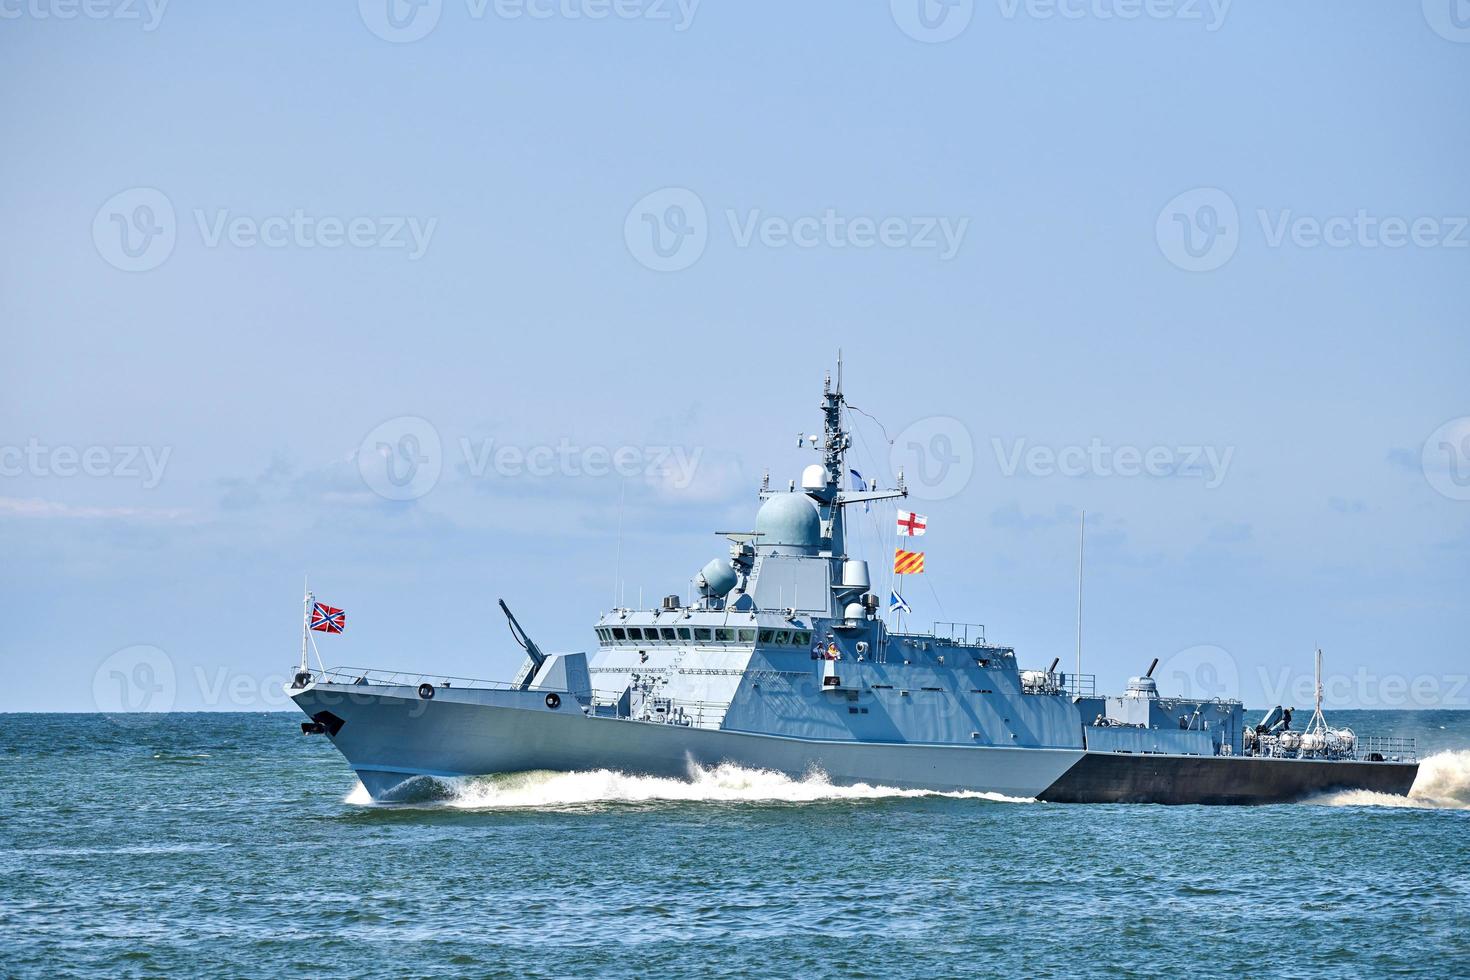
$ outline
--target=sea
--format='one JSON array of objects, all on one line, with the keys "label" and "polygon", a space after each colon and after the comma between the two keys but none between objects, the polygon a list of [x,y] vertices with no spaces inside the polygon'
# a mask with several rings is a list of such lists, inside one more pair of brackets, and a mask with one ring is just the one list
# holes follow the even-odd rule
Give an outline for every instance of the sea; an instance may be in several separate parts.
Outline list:
[{"label": "sea", "polygon": [[521,774],[434,782],[415,803],[372,804],[327,738],[301,736],[295,713],[0,714],[0,975],[8,977],[393,976],[635,977],[1300,976],[1470,976],[1470,711],[1337,712],[1331,724],[1416,737],[1423,769],[1409,798],[1343,792],[1292,804],[1252,807],[1051,804],[972,793],[927,793],[722,767],[671,780],[601,771]]}]

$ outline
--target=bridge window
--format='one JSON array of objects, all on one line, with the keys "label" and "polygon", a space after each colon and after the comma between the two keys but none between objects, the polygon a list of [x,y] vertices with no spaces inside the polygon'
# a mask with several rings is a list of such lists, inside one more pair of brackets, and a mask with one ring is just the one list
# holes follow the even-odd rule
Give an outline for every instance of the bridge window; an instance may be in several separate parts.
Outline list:
[{"label": "bridge window", "polygon": [[629,640],[640,641],[643,639],[643,633],[641,628],[631,627],[627,631]]},{"label": "bridge window", "polygon": [[790,632],[785,630],[775,632],[774,642],[779,645],[787,645],[789,641]]},{"label": "bridge window", "polygon": [[793,631],[791,642],[796,645],[805,646],[810,645],[812,635],[810,631]]},{"label": "bridge window", "polygon": [[610,629],[614,640],[622,640],[626,639],[626,632],[624,628],[620,627],[615,627]]},{"label": "bridge window", "polygon": [[687,641],[692,638],[691,629],[687,627],[682,627],[677,630],[679,639]]},{"label": "bridge window", "polygon": [[695,639],[698,641],[703,641],[707,642],[711,640],[712,636],[712,631],[708,628],[694,628]]},{"label": "bridge window", "polygon": [[774,642],[774,630],[768,629],[762,629],[759,633],[759,641],[763,644],[768,644]]},{"label": "bridge window", "polygon": [[756,639],[756,629],[739,629],[739,642],[744,643],[754,643]]},{"label": "bridge window", "polygon": [[674,628],[668,627],[661,627],[661,639],[668,641],[672,641],[676,639],[676,636]]},{"label": "bridge window", "polygon": [[715,638],[717,642],[734,642],[735,637],[735,633],[734,629],[728,628],[716,628],[715,633]]}]

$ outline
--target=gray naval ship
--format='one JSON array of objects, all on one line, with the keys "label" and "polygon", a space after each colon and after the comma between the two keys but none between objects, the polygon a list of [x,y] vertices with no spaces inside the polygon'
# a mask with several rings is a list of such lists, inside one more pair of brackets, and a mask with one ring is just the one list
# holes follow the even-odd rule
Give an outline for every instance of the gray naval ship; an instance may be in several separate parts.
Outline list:
[{"label": "gray naval ship", "polygon": [[846,509],[907,496],[901,473],[895,490],[842,488],[850,442],[840,381],[823,385],[823,433],[809,440],[821,457],[784,491],[763,484],[753,532],[728,533],[729,557],[712,560],[696,575],[689,602],[670,594],[654,609],[615,608],[598,619],[595,652],[544,653],[501,601],[514,637],[527,656],[511,683],[356,668],[309,669],[304,652],[287,693],[308,717],[302,731],[329,737],[376,801],[412,796],[424,777],[602,769],[683,778],[693,769],[728,763],[804,777],[820,773],[837,785],[859,783],[939,791],[978,791],[1046,801],[1247,804],[1294,800],[1327,790],[1357,788],[1398,795],[1409,792],[1418,770],[1412,739],[1372,738],[1328,727],[1320,711],[1320,665],[1317,709],[1308,725],[1293,730],[1290,709],[1278,707],[1251,725],[1239,700],[1163,697],[1149,671],[1130,680],[1121,696],[1098,696],[1091,676],[1019,667],[1014,649],[987,641],[982,627],[943,623],[923,632],[892,630],[881,614],[867,563],[847,552]]}]

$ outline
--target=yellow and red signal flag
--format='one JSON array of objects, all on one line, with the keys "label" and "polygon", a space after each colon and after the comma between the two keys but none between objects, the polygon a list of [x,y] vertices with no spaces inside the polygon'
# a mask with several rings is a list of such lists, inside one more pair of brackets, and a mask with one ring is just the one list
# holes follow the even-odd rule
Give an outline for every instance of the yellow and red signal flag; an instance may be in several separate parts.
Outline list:
[{"label": "yellow and red signal flag", "polygon": [[907,551],[902,549],[896,549],[893,569],[894,573],[899,575],[920,574],[924,572],[924,553]]}]

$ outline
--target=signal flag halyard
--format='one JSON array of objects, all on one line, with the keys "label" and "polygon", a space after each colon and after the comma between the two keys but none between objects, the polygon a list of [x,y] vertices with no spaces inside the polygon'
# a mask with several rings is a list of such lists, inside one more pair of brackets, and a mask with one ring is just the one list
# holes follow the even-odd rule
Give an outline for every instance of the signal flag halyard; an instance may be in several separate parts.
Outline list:
[{"label": "signal flag halyard", "polygon": [[313,602],[310,624],[310,630],[339,634],[345,631],[345,613],[342,609],[328,606],[319,602]]},{"label": "signal flag halyard", "polygon": [[924,553],[906,551],[902,549],[895,549],[893,572],[899,575],[920,574],[924,572]]},{"label": "signal flag halyard", "polygon": [[923,515],[902,511],[897,511],[897,533],[901,536],[921,536],[925,534],[927,526],[927,518]]}]

